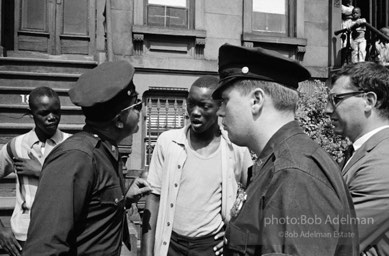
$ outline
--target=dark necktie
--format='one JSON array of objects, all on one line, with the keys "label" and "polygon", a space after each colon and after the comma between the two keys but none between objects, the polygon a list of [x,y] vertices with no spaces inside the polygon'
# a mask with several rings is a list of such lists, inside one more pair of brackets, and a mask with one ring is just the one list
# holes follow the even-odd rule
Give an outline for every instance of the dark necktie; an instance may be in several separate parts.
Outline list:
[{"label": "dark necktie", "polygon": [[342,169],[344,168],[348,161],[352,156],[354,152],[354,148],[353,145],[349,145],[345,151],[344,152],[344,160],[343,160],[341,165]]}]

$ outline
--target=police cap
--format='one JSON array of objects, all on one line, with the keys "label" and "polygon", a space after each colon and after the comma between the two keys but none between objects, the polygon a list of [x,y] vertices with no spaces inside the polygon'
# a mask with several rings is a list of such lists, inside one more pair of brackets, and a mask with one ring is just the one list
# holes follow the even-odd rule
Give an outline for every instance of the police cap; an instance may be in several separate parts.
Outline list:
[{"label": "police cap", "polygon": [[87,120],[98,122],[103,122],[111,120],[123,109],[133,103],[133,98],[136,97],[135,86],[132,81],[134,73],[134,67],[126,61],[118,61],[116,62],[106,62],[93,69],[88,71],[81,75],[74,87],[69,91],[69,95],[72,102],[76,105],[82,107],[83,112]]},{"label": "police cap", "polygon": [[298,82],[306,80],[311,76],[308,70],[301,65],[296,61],[285,57],[277,52],[257,47],[250,48],[246,47],[236,46],[228,44],[224,44],[219,49],[219,73],[220,79],[218,87],[213,94],[213,98],[217,99],[221,97],[222,91],[235,80],[250,79],[274,82],[278,83],[292,89],[297,89],[298,85]]}]

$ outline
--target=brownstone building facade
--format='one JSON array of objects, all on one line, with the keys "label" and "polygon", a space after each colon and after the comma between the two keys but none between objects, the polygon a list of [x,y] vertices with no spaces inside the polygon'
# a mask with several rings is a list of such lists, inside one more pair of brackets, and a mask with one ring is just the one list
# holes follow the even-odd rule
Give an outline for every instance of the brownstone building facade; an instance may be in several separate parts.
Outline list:
[{"label": "brownstone building facade", "polygon": [[[80,109],[71,103],[67,95],[68,90],[82,73],[105,61],[125,59],[134,65],[136,70],[134,81],[145,105],[143,109],[139,132],[123,141],[121,148],[124,155],[128,155],[127,168],[135,170],[147,169],[155,140],[162,131],[183,126],[187,122],[185,116],[186,93],[192,82],[200,76],[206,74],[217,75],[217,62],[218,48],[225,43],[254,47],[259,46],[277,51],[300,62],[309,69],[314,79],[326,80],[333,69],[340,66],[340,38],[334,35],[334,31],[341,29],[341,0],[320,1],[314,0],[82,0],[0,0],[0,51],[0,147],[13,136],[23,133],[32,128],[33,122],[26,114],[27,106],[27,95],[32,88],[43,85],[51,87],[59,93],[63,109],[60,128],[73,132],[81,129],[83,121]],[[389,0],[354,0],[352,5],[361,7],[363,16],[370,24],[378,29],[389,24]],[[7,192],[1,192],[0,197],[7,197]]]},{"label": "brownstone building facade", "polygon": [[[341,27],[341,1],[293,0],[99,0],[79,1],[75,0],[1,0],[1,43],[0,78],[1,112],[9,114],[1,117],[0,144],[4,144],[9,138],[30,128],[33,122],[23,114],[26,107],[26,96],[31,88],[42,85],[51,86],[60,93],[64,111],[61,127],[72,132],[80,129],[82,122],[80,110],[68,101],[67,92],[82,72],[108,60],[126,59],[136,67],[135,83],[146,104],[138,133],[123,143],[123,152],[131,153],[127,166],[131,169],[142,169],[147,166],[154,140],[162,130],[183,126],[185,122],[185,98],[187,89],[198,76],[205,74],[217,74],[217,56],[220,45],[227,43],[252,47],[260,46],[278,51],[286,56],[300,61],[311,71],[313,78],[326,79],[333,68],[340,65],[339,51],[340,39],[333,33]],[[376,28],[388,25],[388,0],[355,0],[353,4],[361,7],[363,16]]]}]

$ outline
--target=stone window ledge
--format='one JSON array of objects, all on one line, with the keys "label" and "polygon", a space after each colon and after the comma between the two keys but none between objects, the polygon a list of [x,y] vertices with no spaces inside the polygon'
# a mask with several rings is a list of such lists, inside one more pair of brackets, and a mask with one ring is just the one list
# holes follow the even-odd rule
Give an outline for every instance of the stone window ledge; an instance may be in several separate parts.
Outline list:
[{"label": "stone window ledge", "polygon": [[205,38],[206,36],[206,31],[204,30],[198,30],[180,29],[166,28],[147,26],[139,26],[135,25],[131,28],[133,33],[146,34],[160,35],[179,36],[188,37]]},{"label": "stone window ledge", "polygon": [[304,55],[306,51],[307,39],[303,38],[285,37],[281,36],[257,34],[258,33],[242,33],[242,44],[247,47],[253,47],[257,45],[266,44],[273,44],[282,45],[289,49],[290,55],[295,55],[297,60],[302,61]]},{"label": "stone window ledge", "polygon": [[286,37],[278,36],[260,35],[253,33],[243,33],[242,37],[242,41],[247,42],[271,43],[278,44],[284,44],[294,46],[292,45],[299,46],[304,46],[304,48],[307,44],[307,39],[303,38],[298,38]]},{"label": "stone window ledge", "polygon": [[[132,28],[132,37],[134,45],[134,51],[135,55],[143,55],[145,51],[151,50],[146,48],[151,48],[150,44],[155,43],[159,44],[154,40],[160,40],[164,42],[164,43],[169,42],[173,44],[177,44],[177,49],[181,47],[190,49],[193,48],[193,50],[189,50],[187,54],[195,58],[200,59],[204,59],[204,51],[206,40],[206,30],[200,30],[177,29],[146,26],[134,25]],[[164,46],[151,46],[155,48],[160,48],[159,51],[172,51],[171,47],[169,48],[163,49]],[[145,45],[145,41],[151,38],[155,41],[153,42],[148,42],[146,47]],[[182,43],[178,45],[180,41]]]}]

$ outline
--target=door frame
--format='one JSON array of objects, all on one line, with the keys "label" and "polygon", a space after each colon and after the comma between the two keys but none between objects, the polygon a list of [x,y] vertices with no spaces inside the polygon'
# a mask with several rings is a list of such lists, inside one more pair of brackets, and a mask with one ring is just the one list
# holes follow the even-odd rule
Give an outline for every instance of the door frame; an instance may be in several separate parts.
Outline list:
[{"label": "door frame", "polygon": [[[96,38],[95,40],[96,32],[96,0],[87,0],[89,4],[88,9],[87,35],[80,35],[66,34],[62,33],[64,24],[63,23],[64,18],[63,15],[63,0],[44,0],[46,3],[47,12],[46,16],[47,18],[45,26],[47,31],[30,31],[22,29],[22,6],[23,0],[15,0],[14,21],[15,19],[14,30],[14,51],[25,51],[21,50],[19,36],[24,35],[38,38],[47,38],[47,50],[36,50],[42,54],[57,55],[70,55],[93,56],[96,50]],[[85,44],[87,42],[86,50],[82,53],[74,52],[76,53],[66,52],[64,53],[62,45],[63,41],[73,41],[77,43]],[[34,52],[33,48],[31,51]]]}]

